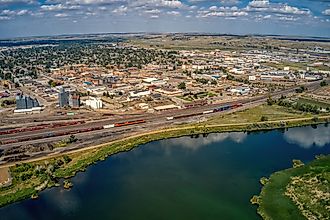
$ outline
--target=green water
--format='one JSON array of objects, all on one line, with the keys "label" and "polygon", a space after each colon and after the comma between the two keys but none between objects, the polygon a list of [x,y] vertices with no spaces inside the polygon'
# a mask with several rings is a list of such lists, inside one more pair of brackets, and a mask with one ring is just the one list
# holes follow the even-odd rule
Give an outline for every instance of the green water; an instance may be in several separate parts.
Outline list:
[{"label": "green water", "polygon": [[39,200],[25,200],[0,209],[0,219],[4,220],[67,219],[114,219],[133,220],[142,219],[148,220],[173,219],[235,219],[239,220],[250,219],[260,219],[256,212],[256,207],[252,206],[249,201],[252,196],[260,192],[259,179],[263,176],[268,176],[275,171],[290,167],[292,159],[299,159],[305,162],[312,160],[316,154],[330,154],[330,128],[322,125],[315,129],[311,127],[295,128],[285,131],[274,131],[263,133],[234,133],[212,134],[205,137],[193,138],[187,137],[165,140],[146,144],[129,152],[115,155],[102,162],[88,168],[86,172],[77,174],[72,180],[74,187],[68,191],[61,188],[52,188],[40,193]]}]

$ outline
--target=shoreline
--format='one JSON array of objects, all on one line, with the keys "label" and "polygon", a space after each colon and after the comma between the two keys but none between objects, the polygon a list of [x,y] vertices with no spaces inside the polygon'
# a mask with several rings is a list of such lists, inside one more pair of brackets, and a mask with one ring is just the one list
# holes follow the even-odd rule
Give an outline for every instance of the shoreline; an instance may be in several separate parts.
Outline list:
[{"label": "shoreline", "polygon": [[[118,153],[130,151],[136,147],[155,141],[171,138],[176,138],[184,136],[228,132],[244,132],[267,131],[271,130],[314,125],[330,123],[330,115],[324,116],[292,119],[250,123],[246,123],[214,125],[189,125],[182,127],[163,129],[151,132],[136,135],[119,140],[74,151],[43,157],[21,162],[3,165],[0,168],[7,167],[11,170],[13,181],[12,185],[4,188],[0,188],[0,207],[2,207],[28,198],[47,188],[57,186],[60,179],[67,179],[75,176],[77,172],[85,171],[87,167],[100,161],[104,160],[110,156]],[[49,164],[56,168],[49,174],[42,173],[42,175],[23,181],[17,179],[26,173],[33,173],[38,166],[43,166]],[[22,170],[22,166],[24,171],[23,173],[17,170]],[[64,158],[69,158],[69,162]],[[44,187],[39,186],[44,185]]]},{"label": "shoreline", "polygon": [[[269,178],[262,177],[260,181],[262,188],[259,195],[253,196],[250,201],[253,205],[258,205],[257,211],[258,215],[267,220],[270,219],[315,219],[319,217],[322,219],[326,219],[330,216],[322,205],[325,201],[328,193],[325,188],[328,184],[327,180],[327,176],[330,170],[329,164],[330,160],[330,154],[316,156],[315,159],[305,165],[299,160],[293,160],[293,166],[270,174]],[[311,210],[313,206],[318,208],[317,211]],[[302,188],[302,184],[303,182],[306,186]],[[316,189],[318,193],[314,193]]]},{"label": "shoreline", "polygon": [[[228,124],[194,125],[190,125],[179,127],[165,128],[157,130],[144,133],[137,134],[129,137],[125,137],[119,140],[115,140],[101,144],[87,147],[66,152],[54,153],[48,154],[50,155],[20,161],[1,164],[0,168],[9,168],[18,164],[27,163],[31,163],[38,162],[51,159],[65,155],[72,155],[77,153],[99,149],[121,142],[126,141],[137,138],[143,138],[144,136],[161,134],[172,132],[178,132],[182,131],[183,133],[177,136],[173,136],[162,138],[163,139],[179,137],[191,135],[204,134],[214,133],[231,132],[245,132],[254,131],[271,130],[304,126],[314,125],[328,123],[330,122],[330,115],[325,115],[323,116],[311,117],[288,119],[257,122],[238,123]],[[188,130],[192,132],[186,134],[183,132]]]}]

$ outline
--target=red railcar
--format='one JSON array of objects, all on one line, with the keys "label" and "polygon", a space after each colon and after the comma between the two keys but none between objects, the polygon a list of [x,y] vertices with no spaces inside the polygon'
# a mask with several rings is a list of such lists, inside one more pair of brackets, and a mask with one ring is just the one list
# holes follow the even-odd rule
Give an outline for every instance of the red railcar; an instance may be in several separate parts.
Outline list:
[{"label": "red railcar", "polygon": [[131,125],[144,123],[147,121],[143,120],[137,120],[135,121],[129,121],[121,123],[116,123],[115,122],[114,127],[119,127]]}]

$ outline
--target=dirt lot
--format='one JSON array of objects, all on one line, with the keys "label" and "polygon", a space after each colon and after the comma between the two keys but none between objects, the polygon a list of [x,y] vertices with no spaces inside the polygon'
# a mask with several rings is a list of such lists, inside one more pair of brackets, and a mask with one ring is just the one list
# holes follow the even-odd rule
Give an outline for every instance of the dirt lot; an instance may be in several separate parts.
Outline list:
[{"label": "dirt lot", "polygon": [[1,184],[5,183],[8,179],[9,177],[10,179],[9,168],[0,168],[0,184]]}]

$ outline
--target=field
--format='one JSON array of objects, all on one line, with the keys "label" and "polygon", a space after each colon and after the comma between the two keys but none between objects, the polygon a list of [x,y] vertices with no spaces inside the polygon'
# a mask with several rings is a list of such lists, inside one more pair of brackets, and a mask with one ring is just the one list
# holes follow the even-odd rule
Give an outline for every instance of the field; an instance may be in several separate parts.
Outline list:
[{"label": "field", "polygon": [[207,120],[204,124],[219,124],[223,123],[223,124],[246,123],[260,122],[263,115],[270,121],[275,120],[284,120],[298,118],[309,117],[313,116],[311,114],[307,114],[288,108],[276,105],[268,106],[270,105],[262,105],[249,109],[232,113],[227,115],[215,116]]},{"label": "field", "polygon": [[296,165],[292,168],[274,173],[270,177],[266,182],[259,197],[255,199],[259,205],[258,212],[264,219],[280,219],[284,220],[289,219],[329,219],[330,217],[329,207],[330,197],[330,187],[329,183],[330,179],[330,155],[326,156],[322,156],[307,165]]},{"label": "field", "polygon": [[301,97],[300,99],[299,97],[298,103],[305,104],[307,104],[316,105],[323,108],[330,108],[330,103],[319,101],[318,101],[314,99],[307,98]]},{"label": "field", "polygon": [[[295,71],[302,70],[306,70],[307,66],[308,67],[308,63],[298,62],[287,62],[277,63],[273,63],[267,62],[269,63],[262,63],[267,66],[276,68],[282,70],[285,68],[283,67],[290,67],[290,70],[297,70]],[[309,68],[312,71],[330,71],[330,67],[323,65],[320,66],[310,67]]]},{"label": "field", "polygon": [[183,34],[169,35],[146,35],[141,38],[128,38],[128,44],[146,48],[155,48],[177,50],[206,50],[206,51],[215,49],[231,51],[237,51],[251,49],[263,49],[276,51],[281,47],[295,48],[300,49],[313,48],[318,45],[322,44],[322,47],[330,49],[329,44],[325,43],[317,42],[298,42],[287,40],[280,40],[269,37],[243,36],[214,36],[210,35],[208,36]]},{"label": "field", "polygon": [[7,181],[10,176],[9,173],[9,169],[7,168],[0,168],[0,184],[5,182],[6,181]]}]

